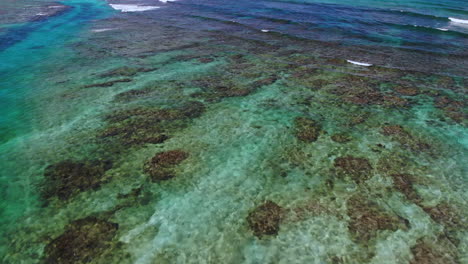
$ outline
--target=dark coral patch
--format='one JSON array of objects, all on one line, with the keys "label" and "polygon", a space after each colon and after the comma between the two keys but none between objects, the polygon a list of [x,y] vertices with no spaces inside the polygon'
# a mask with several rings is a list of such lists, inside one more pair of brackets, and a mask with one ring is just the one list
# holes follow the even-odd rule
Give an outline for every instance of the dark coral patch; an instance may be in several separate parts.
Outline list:
[{"label": "dark coral patch", "polygon": [[265,203],[259,206],[249,213],[247,220],[249,227],[253,231],[254,235],[260,238],[265,235],[275,235],[279,232],[282,215],[282,208],[274,202],[270,201],[266,201]]},{"label": "dark coral patch", "polygon": [[331,136],[331,138],[334,142],[341,143],[346,143],[351,141],[353,139],[348,134],[344,133],[336,133]]},{"label": "dark coral patch", "polygon": [[343,173],[349,176],[358,183],[362,182],[368,179],[371,175],[372,167],[368,160],[364,158],[355,157],[351,156],[345,156],[343,157],[339,157],[335,159],[334,164],[335,167],[340,169]]},{"label": "dark coral patch", "polygon": [[126,146],[141,145],[147,143],[157,144],[163,142],[168,139],[171,131],[185,126],[189,120],[200,116],[205,110],[205,106],[199,102],[189,102],[178,108],[164,109],[143,107],[117,111],[107,116],[106,119],[111,125],[102,131],[101,138],[115,137],[120,140],[122,144]]},{"label": "dark coral patch", "polygon": [[435,106],[443,111],[445,115],[452,119],[453,120],[458,123],[461,123],[467,119],[467,116],[465,108],[466,108],[465,103],[462,101],[454,100],[446,96],[442,96],[435,99]]},{"label": "dark coral patch", "polygon": [[400,85],[395,87],[392,89],[402,95],[409,96],[414,96],[419,94],[419,90],[417,88],[413,87],[403,86]]},{"label": "dark coral patch", "polygon": [[175,177],[174,167],[178,165],[183,161],[189,157],[188,153],[181,150],[172,150],[170,151],[162,152],[155,155],[155,156],[145,163],[144,168],[144,172],[150,175],[152,182],[157,182],[167,180]]},{"label": "dark coral patch", "polygon": [[116,234],[119,227],[118,224],[99,219],[95,217],[88,217],[74,221],[67,226],[65,232],[53,240],[46,246],[44,251],[45,255],[45,263],[59,263],[63,264],[84,263],[88,263],[94,261],[108,252],[112,247],[112,241]]},{"label": "dark coral patch", "polygon": [[128,77],[133,76],[140,72],[147,72],[156,70],[156,68],[136,68],[125,66],[117,68],[116,68],[100,75],[100,77],[113,77],[124,76]]},{"label": "dark coral patch", "polygon": [[92,84],[86,85],[85,84],[84,88],[101,87],[108,87],[112,86],[117,83],[123,83],[130,82],[133,80],[129,78],[122,78],[124,79],[119,79],[105,82]]},{"label": "dark coral patch", "polygon": [[348,229],[352,235],[353,239],[362,243],[366,243],[377,237],[378,232],[384,230],[395,231],[399,229],[407,229],[409,224],[407,220],[401,218],[395,215],[392,215],[382,209],[374,202],[367,200],[366,198],[356,194],[347,201],[347,213],[350,218]]},{"label": "dark coral patch", "polygon": [[42,196],[46,200],[56,196],[57,197],[62,200],[66,200],[79,193],[84,191],[98,188],[104,181],[104,173],[112,167],[112,163],[108,161],[91,161],[77,162],[69,160],[66,160],[49,166],[44,170],[45,181],[43,185]]},{"label": "dark coral patch", "polygon": [[[461,218],[458,214],[453,207],[446,203],[441,203],[434,207],[423,207],[423,210],[436,222],[447,227],[452,228],[458,227],[462,226],[464,222],[463,222]],[[466,228],[467,224],[465,224]]]},{"label": "dark coral patch", "polygon": [[314,120],[304,117],[298,117],[294,120],[295,128],[295,136],[301,141],[310,143],[311,142],[315,142],[318,138],[320,135],[322,131],[321,125],[317,122]]},{"label": "dark coral patch", "polygon": [[400,192],[405,195],[406,198],[411,201],[415,203],[419,203],[421,200],[420,196],[417,193],[413,186],[413,176],[408,174],[392,174],[391,176],[393,180],[395,188]]},{"label": "dark coral patch", "polygon": [[386,136],[390,136],[404,147],[409,149],[414,152],[428,152],[433,148],[429,144],[423,141],[419,138],[414,136],[401,126],[399,125],[386,125],[382,127],[381,133]]},{"label": "dark coral patch", "polygon": [[413,256],[412,261],[411,259],[410,264],[455,264],[459,263],[453,253],[454,252],[447,252],[444,250],[439,249],[432,245],[420,239],[417,244],[411,248],[411,252]]},{"label": "dark coral patch", "polygon": [[141,90],[133,89],[135,90],[131,90],[123,92],[118,94],[114,97],[116,101],[128,102],[129,101],[137,99],[143,97],[148,96],[151,92],[151,90],[149,89],[139,89]]}]

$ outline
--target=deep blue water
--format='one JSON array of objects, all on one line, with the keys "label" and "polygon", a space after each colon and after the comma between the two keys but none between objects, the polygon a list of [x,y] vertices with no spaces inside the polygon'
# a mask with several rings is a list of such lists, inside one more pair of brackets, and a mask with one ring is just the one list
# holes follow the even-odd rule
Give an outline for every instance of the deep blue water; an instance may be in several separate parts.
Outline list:
[{"label": "deep blue water", "polygon": [[[193,1],[188,0],[174,3],[176,10],[184,15],[218,19],[222,21],[234,21],[244,25],[260,29],[266,29],[302,38],[326,41],[333,41],[346,44],[387,46],[443,53],[467,54],[468,28],[468,4],[464,1],[328,1],[215,1],[211,0]],[[201,22],[193,25],[203,28],[205,23]],[[449,18],[456,18],[464,21],[454,22]]]}]

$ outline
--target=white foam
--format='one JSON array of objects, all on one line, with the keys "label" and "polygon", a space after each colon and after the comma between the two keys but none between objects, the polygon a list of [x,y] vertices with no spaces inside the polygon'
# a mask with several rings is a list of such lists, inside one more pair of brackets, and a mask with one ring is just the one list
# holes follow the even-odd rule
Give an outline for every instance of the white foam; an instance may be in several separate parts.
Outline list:
[{"label": "white foam", "polygon": [[44,13],[41,12],[36,14],[38,16],[46,16],[47,14],[48,13]]},{"label": "white foam", "polygon": [[260,31],[265,33],[269,32],[269,30],[263,29]]},{"label": "white foam", "polygon": [[103,32],[113,30],[112,28],[103,28],[101,29],[96,29],[90,30],[93,32]]},{"label": "white foam", "polygon": [[368,67],[374,65],[372,64],[361,62],[353,61],[351,60],[347,60],[347,62],[357,65],[362,66]]},{"label": "white foam", "polygon": [[153,6],[142,6],[138,5],[122,4],[110,4],[110,5],[113,9],[118,10],[122,12],[136,12],[147,11],[157,9],[161,7]]},{"label": "white foam", "polygon": [[175,2],[177,0],[158,0],[163,3],[171,2]]},{"label": "white foam", "polygon": [[466,24],[468,24],[468,20],[459,19],[455,18],[449,17],[449,20],[455,23]]},{"label": "white foam", "polygon": [[449,29],[443,28],[435,28],[438,30],[445,31],[449,31]]}]

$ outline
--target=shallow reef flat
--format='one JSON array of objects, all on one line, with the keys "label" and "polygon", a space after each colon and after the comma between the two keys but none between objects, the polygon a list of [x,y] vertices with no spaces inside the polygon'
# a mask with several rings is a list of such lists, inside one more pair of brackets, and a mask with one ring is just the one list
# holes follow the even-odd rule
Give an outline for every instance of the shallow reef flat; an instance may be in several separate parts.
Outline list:
[{"label": "shallow reef flat", "polygon": [[[0,172],[11,174],[7,181],[3,180],[1,261],[8,263],[393,263],[468,263],[468,220],[466,166],[467,140],[466,67],[448,67],[448,57],[442,56],[431,66],[425,64],[428,58],[420,52],[381,47],[371,51],[362,46],[345,47],[332,43],[299,39],[268,32],[256,32],[241,25],[210,20],[202,29],[194,30],[192,16],[182,20],[163,7],[156,20],[148,13],[123,13],[93,22],[72,41],[64,43],[65,54],[48,54],[49,61],[38,67],[39,75],[30,79],[37,92],[25,94],[33,118],[28,119],[29,132],[1,144],[1,154],[6,158]],[[374,62],[374,66],[364,67],[346,62],[354,57]]]}]

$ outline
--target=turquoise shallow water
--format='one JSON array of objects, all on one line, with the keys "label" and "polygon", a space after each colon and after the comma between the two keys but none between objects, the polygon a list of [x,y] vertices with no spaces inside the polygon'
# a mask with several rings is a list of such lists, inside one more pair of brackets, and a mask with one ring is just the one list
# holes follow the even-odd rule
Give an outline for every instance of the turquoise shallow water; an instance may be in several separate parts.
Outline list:
[{"label": "turquoise shallow water", "polygon": [[[179,1],[168,3],[147,2],[162,7],[153,11],[120,13],[103,1],[64,1],[70,8],[47,18],[25,13],[26,20],[0,31],[0,125],[1,261],[9,263],[468,263],[466,174],[467,140],[466,120],[467,32],[463,23],[450,21],[449,17],[465,20],[468,10],[457,1],[259,1]],[[346,60],[373,64],[370,68],[353,64]],[[46,9],[55,3],[39,3]]]}]

